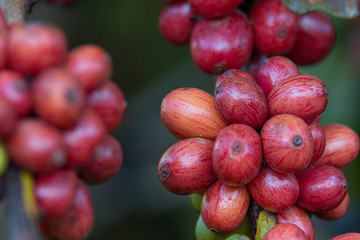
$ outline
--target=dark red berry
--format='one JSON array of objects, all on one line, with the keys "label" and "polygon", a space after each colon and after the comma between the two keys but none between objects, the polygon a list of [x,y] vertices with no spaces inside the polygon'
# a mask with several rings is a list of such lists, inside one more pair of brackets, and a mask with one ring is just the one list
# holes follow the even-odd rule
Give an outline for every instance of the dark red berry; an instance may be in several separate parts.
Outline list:
[{"label": "dark red berry", "polygon": [[344,199],[343,200],[337,207],[331,210],[318,213],[315,214],[315,216],[321,219],[326,220],[335,220],[339,219],[345,215],[349,207],[350,202],[350,198],[348,192],[347,192]]},{"label": "dark red berry", "polygon": [[264,236],[263,240],[278,240],[282,239],[291,240],[308,240],[308,239],[304,232],[297,226],[293,224],[289,223],[282,223],[277,225],[268,232]]},{"label": "dark red berry", "polygon": [[215,18],[223,16],[229,13],[235,9],[243,0],[224,0],[220,1],[216,0],[189,0],[191,7],[195,13],[205,18]]},{"label": "dark red berry", "polygon": [[217,88],[223,81],[224,81],[230,78],[247,78],[253,80],[255,83],[255,79],[248,73],[242,70],[238,69],[231,69],[226,71],[217,77],[215,85],[215,93]]},{"label": "dark red berry", "polygon": [[3,139],[7,138],[12,132],[14,129],[17,123],[17,117],[11,105],[10,105],[5,101],[1,98],[0,99],[0,117],[1,121],[0,128],[0,138]]}]

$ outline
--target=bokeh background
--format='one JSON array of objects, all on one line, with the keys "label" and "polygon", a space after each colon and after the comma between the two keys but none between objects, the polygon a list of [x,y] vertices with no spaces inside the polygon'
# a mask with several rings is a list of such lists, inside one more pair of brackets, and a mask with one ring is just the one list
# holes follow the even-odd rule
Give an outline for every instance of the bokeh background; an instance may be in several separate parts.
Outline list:
[{"label": "bokeh background", "polygon": [[[151,239],[164,240],[195,240],[194,230],[196,221],[199,215],[192,207],[188,196],[178,196],[168,192],[163,187],[157,177],[157,167],[160,157],[166,149],[177,141],[163,126],[160,119],[160,107],[162,98],[173,89],[181,87],[197,87],[212,93],[215,79],[197,69],[190,56],[189,46],[177,47],[168,44],[159,33],[157,23],[159,14],[166,1],[159,0],[135,1],[131,0],[83,0],[71,7],[56,6],[40,1],[34,7],[28,20],[45,21],[62,27],[68,37],[69,49],[82,44],[93,43],[101,46],[111,54],[114,64],[113,80],[123,89],[128,103],[128,109],[120,126],[112,133],[122,144],[124,151],[124,164],[119,174],[107,183],[91,187],[96,217],[95,227],[87,239],[92,240],[118,240],[122,239],[131,240]],[[346,124],[360,134],[360,18],[351,20],[334,19],[338,33],[336,45],[330,55],[322,62],[314,66],[301,68],[301,72],[315,75],[325,82],[329,90],[329,99],[328,106],[321,120],[321,124],[332,123]],[[343,169],[348,178],[351,201],[349,212],[339,221],[325,222],[313,217],[317,239],[324,240],[345,232],[360,232],[360,162],[359,159]]]}]

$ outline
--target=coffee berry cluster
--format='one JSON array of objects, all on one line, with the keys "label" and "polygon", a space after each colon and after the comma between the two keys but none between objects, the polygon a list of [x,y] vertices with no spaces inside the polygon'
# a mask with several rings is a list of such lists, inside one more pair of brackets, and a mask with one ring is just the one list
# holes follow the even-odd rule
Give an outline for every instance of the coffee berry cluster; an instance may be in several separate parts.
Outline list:
[{"label": "coffee berry cluster", "polygon": [[34,192],[38,215],[37,224],[42,233],[50,239],[73,240],[82,239],[89,234],[94,223],[94,213],[90,193],[86,185],[102,183],[114,176],[121,169],[123,158],[123,150],[118,140],[111,136],[110,132],[118,126],[122,120],[127,103],[120,87],[112,81],[112,59],[103,48],[93,44],[87,44],[68,50],[67,38],[62,30],[55,26],[38,22],[19,23],[8,25],[1,14],[0,24],[0,138],[12,164],[32,174],[34,178]]},{"label": "coffee berry cluster", "polygon": [[[318,62],[328,55],[335,41],[335,29],[329,17],[322,12],[316,11],[301,15],[292,12],[279,0],[238,1],[194,0],[169,1],[160,14],[159,25],[162,34],[169,42],[179,45],[190,43],[191,55],[197,66],[204,72],[215,75],[216,82],[213,95],[196,88],[180,88],[172,91],[164,97],[161,106],[161,119],[164,125],[179,141],[166,150],[158,164],[158,177],[165,188],[170,192],[181,195],[202,194],[200,217],[199,221],[214,233],[228,236],[241,226],[248,212],[251,199],[262,208],[275,214],[277,225],[268,232],[263,239],[282,239],[315,240],[315,233],[310,214],[328,220],[338,219],[346,213],[349,205],[348,184],[344,174],[340,169],[349,164],[359,155],[359,137],[355,131],[342,124],[320,125],[319,121],[328,104],[328,91],[324,82],[315,76],[301,73],[296,65],[306,65]],[[360,233],[350,233],[332,238],[337,240],[359,239]],[[198,240],[207,239],[197,235]]]}]

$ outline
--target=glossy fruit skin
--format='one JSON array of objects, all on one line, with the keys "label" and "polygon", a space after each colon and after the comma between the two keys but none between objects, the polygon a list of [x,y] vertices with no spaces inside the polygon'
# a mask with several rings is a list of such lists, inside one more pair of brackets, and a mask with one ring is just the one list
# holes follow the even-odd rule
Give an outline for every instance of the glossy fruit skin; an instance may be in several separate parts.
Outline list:
[{"label": "glossy fruit skin", "polygon": [[221,83],[230,78],[245,78],[253,80],[255,83],[255,79],[248,73],[242,70],[238,69],[232,69],[228,70],[223,73],[216,78],[215,89],[215,93],[217,88]]},{"label": "glossy fruit skin", "polygon": [[102,48],[97,45],[91,44],[85,44],[77,47],[71,50],[68,55],[65,62],[65,68],[79,80],[83,85],[86,92],[89,93],[95,89],[100,86],[111,78],[113,67],[111,58],[109,54]]},{"label": "glossy fruit skin", "polygon": [[170,3],[163,8],[160,13],[158,23],[160,32],[165,39],[169,42],[176,45],[184,45],[189,43],[192,30],[196,22],[193,18],[195,14],[194,14],[188,1],[183,0],[178,2]]},{"label": "glossy fruit skin", "polygon": [[344,174],[338,169],[332,166],[320,164],[312,165],[295,175],[299,183],[300,189],[300,196],[296,204],[306,210],[313,212],[321,212],[334,209],[340,204],[345,197],[348,188],[346,179]]},{"label": "glossy fruit skin", "polygon": [[282,212],[278,213],[276,213],[276,220],[278,224],[285,223],[290,223],[295,225],[299,227],[305,234],[308,240],[314,240],[315,238],[315,234],[314,227],[309,214],[304,210],[296,205],[295,205],[290,208]]},{"label": "glossy fruit skin", "polygon": [[345,215],[349,207],[350,202],[350,198],[348,192],[347,192],[344,199],[343,200],[337,207],[332,210],[316,213],[315,216],[321,219],[326,220],[335,220],[339,219]]},{"label": "glossy fruit skin", "polygon": [[300,72],[296,65],[292,61],[285,57],[279,56],[274,56],[263,62],[260,66],[257,75],[256,80],[259,85],[262,89],[266,97],[267,97],[274,87],[278,85],[282,81],[287,78],[295,75],[300,74]]},{"label": "glossy fruit skin", "polygon": [[226,122],[216,108],[214,96],[200,89],[194,88],[180,88],[172,91],[163,98],[161,106],[161,119],[163,124],[167,129],[170,132],[176,137],[180,139],[198,137],[210,139],[215,139],[221,129],[226,126]]},{"label": "glossy fruit skin", "polygon": [[249,192],[254,201],[263,208],[271,212],[280,212],[288,209],[295,204],[299,196],[299,185],[294,174],[286,174],[274,171],[266,166],[262,166],[257,176],[251,183],[247,185]]},{"label": "glossy fruit skin", "polygon": [[197,66],[203,71],[210,74],[220,74],[229,69],[239,68],[245,64],[249,60],[253,46],[253,35],[251,26],[245,14],[237,10],[219,19],[200,19],[195,25],[190,40],[190,48],[192,57]]},{"label": "glossy fruit skin", "polygon": [[91,184],[98,184],[103,183],[109,180],[116,175],[121,168],[123,161],[123,150],[118,140],[111,136],[112,135],[107,135],[103,140],[96,148],[91,160],[86,166],[79,170],[79,175],[86,183]]},{"label": "glossy fruit skin", "polygon": [[90,193],[86,186],[85,186],[80,180],[76,190],[74,201],[70,209],[63,215],[57,218],[50,219],[45,217],[40,219],[40,228],[43,234],[47,237],[51,239],[64,240],[81,240],[85,238],[90,232],[94,224],[94,214],[93,205]]},{"label": "glossy fruit skin", "polygon": [[30,114],[32,108],[31,93],[30,87],[23,76],[17,72],[10,70],[2,70],[0,73],[0,97],[10,104],[18,117],[22,118]]},{"label": "glossy fruit skin", "polygon": [[360,237],[360,233],[356,233],[350,232],[352,233],[347,233],[339,235],[330,239],[331,240],[358,240]]},{"label": "glossy fruit skin", "polygon": [[251,182],[259,172],[262,161],[262,157],[261,142],[259,134],[251,127],[243,124],[233,124],[222,129],[215,140],[212,158],[212,164],[215,174],[221,181],[230,186],[243,186]]},{"label": "glossy fruit skin", "polygon": [[247,212],[249,204],[250,198],[248,191],[245,186],[241,187],[234,187],[228,186],[220,181],[217,181],[211,185],[211,186],[205,193],[202,201],[201,210],[201,215],[204,222],[207,227],[212,231],[218,233],[229,233],[235,230],[243,221]]},{"label": "glossy fruit skin", "polygon": [[75,197],[75,193],[78,185],[78,178],[75,171],[70,169],[60,169],[36,175],[35,178],[35,186],[34,191],[37,205],[40,216],[48,218],[55,218],[60,216],[66,213],[71,207],[73,203]]},{"label": "glossy fruit skin", "polygon": [[121,88],[116,84],[114,82],[108,81],[100,87],[91,92],[87,97],[86,104],[87,107],[92,109],[99,117],[101,121],[102,121],[106,128],[107,132],[110,132],[116,128],[122,122],[124,114],[127,108],[128,104],[126,100],[123,92]]},{"label": "glossy fruit skin", "polygon": [[44,71],[35,78],[32,87],[32,99],[35,112],[41,117],[51,123],[61,128],[68,128],[75,124],[83,111],[85,104],[85,93],[82,85],[70,74],[65,70],[61,68],[52,68]]},{"label": "glossy fruit skin", "polygon": [[178,142],[171,146],[162,156],[159,162],[158,169],[158,178],[166,189],[174,194],[185,195],[196,193],[199,193],[207,189],[217,178],[212,167],[212,153],[214,141],[212,140],[197,138],[189,138]]},{"label": "glossy fruit skin", "polygon": [[190,3],[191,7],[195,13],[203,17],[204,18],[217,18],[225,15],[228,14],[235,9],[244,0],[224,0],[220,1],[214,0],[189,0],[188,2]]},{"label": "glossy fruit skin", "polygon": [[17,117],[12,107],[7,102],[0,98],[0,117],[1,121],[0,128],[0,138],[2,139],[6,139],[11,133],[14,129],[16,125],[17,121]]},{"label": "glossy fruit skin", "polygon": [[298,30],[298,15],[290,10],[283,4],[281,0],[258,0],[251,8],[249,16],[253,24],[255,49],[259,52],[271,56],[284,54],[290,50],[295,42]]},{"label": "glossy fruit skin", "polygon": [[8,60],[11,68],[14,70],[27,75],[35,75],[44,69],[61,64],[64,62],[67,49],[67,40],[65,35],[61,29],[55,26],[48,25],[41,23],[33,23],[20,24],[10,28],[9,35],[9,54]]},{"label": "glossy fruit skin", "polygon": [[264,236],[263,240],[278,240],[282,239],[291,240],[306,240],[308,239],[303,231],[297,226],[293,224],[289,223],[283,223],[277,225],[273,228]]},{"label": "glossy fruit skin", "polygon": [[326,139],[325,132],[322,126],[315,121],[312,122],[308,124],[314,141],[314,146],[313,155],[311,161],[311,163],[315,163],[322,155],[325,149],[326,143]]},{"label": "glossy fruit skin", "polygon": [[326,144],[325,149],[322,156],[315,162],[319,164],[324,164],[333,166],[337,168],[341,168],[349,164],[358,156],[359,152],[359,137],[356,132],[349,127],[341,124],[328,124],[323,126],[326,138]]},{"label": "glossy fruit skin", "polygon": [[286,113],[295,115],[307,122],[312,122],[319,115],[323,113],[327,105],[328,99],[328,92],[326,86],[321,80],[314,76],[306,74],[298,74],[284,80],[271,91],[268,97],[269,115],[273,116]]},{"label": "glossy fruit skin", "polygon": [[252,80],[247,78],[230,78],[221,83],[216,89],[215,100],[216,108],[226,120],[228,123],[240,123],[248,125],[255,129],[259,130],[268,118],[268,110],[266,98],[260,87]]},{"label": "glossy fruit skin", "polygon": [[292,48],[286,55],[286,56],[299,65],[308,65],[317,63],[324,59],[329,53],[333,47],[336,39],[336,30],[334,25],[329,17],[324,13],[320,11],[313,11],[299,16],[298,25],[299,23],[299,30],[297,34],[295,42]]},{"label": "glossy fruit skin", "polygon": [[306,123],[300,118],[294,115],[288,114],[280,114],[282,115],[277,115],[269,119],[264,125],[260,133],[263,149],[263,155],[265,160],[269,167],[276,171],[287,173],[294,173],[305,169],[309,164],[311,160],[313,152],[314,144],[310,129]]},{"label": "glossy fruit skin", "polygon": [[19,121],[13,133],[6,142],[10,157],[17,165],[32,172],[42,172],[51,170],[62,167],[65,163],[66,155],[61,135],[59,131],[51,125],[40,119],[35,119],[27,118]]},{"label": "glossy fruit skin", "polygon": [[65,147],[67,154],[67,161],[66,165],[69,167],[81,167],[85,165],[90,162],[93,155],[96,147],[102,142],[106,134],[106,131],[104,125],[96,114],[90,110],[86,110],[82,115],[73,127],[68,129],[63,132],[63,139]]}]

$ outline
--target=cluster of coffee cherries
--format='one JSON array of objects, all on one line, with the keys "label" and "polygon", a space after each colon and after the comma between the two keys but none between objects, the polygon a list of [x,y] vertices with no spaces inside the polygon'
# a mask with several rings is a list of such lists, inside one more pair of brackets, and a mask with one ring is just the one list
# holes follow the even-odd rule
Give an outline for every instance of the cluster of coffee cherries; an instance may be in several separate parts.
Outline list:
[{"label": "cluster of coffee cherries", "polygon": [[83,239],[91,231],[94,221],[94,215],[91,197],[86,184],[96,184],[105,182],[115,175],[122,167],[123,153],[120,143],[109,134],[122,120],[127,104],[121,88],[112,81],[112,59],[103,48],[93,44],[82,45],[68,51],[67,39],[63,31],[55,26],[39,22],[17,23],[8,26],[1,17],[0,33],[0,136],[11,163],[19,168],[31,173],[34,178],[34,193],[38,211],[38,226],[45,236],[52,239]]},{"label": "cluster of coffee cherries", "polygon": [[[169,148],[161,157],[158,167],[158,177],[165,188],[170,192],[181,195],[202,194],[200,220],[210,231],[221,234],[230,234],[240,227],[248,212],[251,199],[260,207],[275,214],[277,225],[266,234],[264,239],[315,239],[315,233],[309,213],[326,220],[338,219],[345,214],[349,206],[348,185],[344,174],[340,169],[353,161],[359,154],[359,137],[355,131],[342,124],[319,125],[319,121],[328,104],[328,91],[323,81],[312,75],[301,73],[295,63],[304,65],[316,63],[325,57],[332,48],[335,37],[335,30],[329,18],[321,12],[313,12],[303,15],[294,14],[279,0],[237,1],[216,1],[191,0],[187,1],[172,1],[162,11],[159,22],[161,31],[170,42],[180,44],[190,43],[192,57],[199,68],[205,72],[216,75],[214,96],[198,88],[181,88],[173,90],[163,99],[161,107],[161,119],[165,127],[180,140]],[[359,238],[360,234],[350,233],[333,239],[349,239],[349,234]],[[247,72],[239,69],[247,63]],[[241,9],[247,10],[248,16]]]}]

